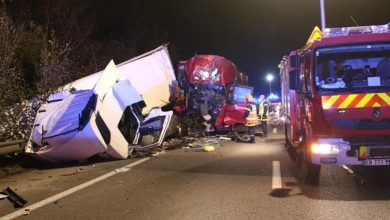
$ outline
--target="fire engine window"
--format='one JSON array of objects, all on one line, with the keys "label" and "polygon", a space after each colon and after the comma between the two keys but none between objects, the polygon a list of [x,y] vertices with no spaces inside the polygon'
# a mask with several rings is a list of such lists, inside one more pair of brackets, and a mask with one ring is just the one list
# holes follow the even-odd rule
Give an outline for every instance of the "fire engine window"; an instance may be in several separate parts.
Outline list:
[{"label": "fire engine window", "polygon": [[377,44],[373,45],[362,45],[335,47],[321,48],[315,52],[315,84],[318,90],[326,90],[345,89],[350,90],[362,88],[389,87],[390,85],[390,44]]},{"label": "fire engine window", "polygon": [[305,74],[305,82],[306,90],[307,92],[311,92],[312,88],[311,90],[311,85],[310,68],[311,64],[310,61],[310,57],[309,55],[305,55],[304,61],[305,71],[304,76]]}]

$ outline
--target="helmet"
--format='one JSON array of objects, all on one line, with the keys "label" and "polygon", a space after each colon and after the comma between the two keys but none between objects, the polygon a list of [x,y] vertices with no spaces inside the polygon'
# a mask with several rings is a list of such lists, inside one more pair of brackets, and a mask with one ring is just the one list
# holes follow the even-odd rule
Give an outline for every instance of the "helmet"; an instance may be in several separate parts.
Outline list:
[{"label": "helmet", "polygon": [[246,94],[245,100],[246,98],[246,102],[253,102],[253,98],[252,95],[248,94],[247,96]]}]

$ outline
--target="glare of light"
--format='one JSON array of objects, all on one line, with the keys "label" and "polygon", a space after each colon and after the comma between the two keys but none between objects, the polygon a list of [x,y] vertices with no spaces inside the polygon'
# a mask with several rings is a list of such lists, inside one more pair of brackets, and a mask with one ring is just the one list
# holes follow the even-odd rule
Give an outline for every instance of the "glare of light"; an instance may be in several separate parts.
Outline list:
[{"label": "glare of light", "polygon": [[326,143],[313,143],[311,147],[311,152],[314,154],[326,155],[333,154],[338,154],[339,152],[338,146]]},{"label": "glare of light", "polygon": [[279,96],[273,93],[271,93],[268,97],[267,99],[269,100],[272,99],[279,99]]},{"label": "glare of light", "polygon": [[271,82],[274,78],[275,77],[271,74],[267,74],[266,79],[267,81]]}]

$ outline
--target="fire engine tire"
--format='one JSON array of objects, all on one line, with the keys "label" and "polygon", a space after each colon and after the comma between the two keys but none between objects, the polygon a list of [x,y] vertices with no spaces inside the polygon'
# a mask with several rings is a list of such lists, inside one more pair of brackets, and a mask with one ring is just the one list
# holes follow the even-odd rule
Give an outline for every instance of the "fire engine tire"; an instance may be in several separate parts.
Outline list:
[{"label": "fire engine tire", "polygon": [[306,151],[306,147],[303,147],[304,145],[298,149],[296,160],[298,171],[298,179],[306,185],[316,186],[319,185],[320,173],[321,166],[316,164],[312,164],[310,157],[308,157]]},{"label": "fire engine tire", "polygon": [[288,133],[287,129],[287,125],[284,125],[284,129],[285,133],[284,131],[285,137],[285,147],[286,149],[290,149],[292,146],[288,138],[287,131]]}]

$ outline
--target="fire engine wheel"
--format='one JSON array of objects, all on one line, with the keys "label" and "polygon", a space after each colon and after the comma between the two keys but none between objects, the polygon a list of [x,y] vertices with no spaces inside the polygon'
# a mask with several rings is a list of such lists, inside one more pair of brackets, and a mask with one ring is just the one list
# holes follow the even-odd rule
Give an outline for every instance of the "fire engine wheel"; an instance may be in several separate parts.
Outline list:
[{"label": "fire engine wheel", "polygon": [[246,133],[242,133],[236,132],[236,135],[235,135],[238,141],[243,142],[253,142],[253,140],[252,140],[250,135]]},{"label": "fire engine wheel", "polygon": [[287,128],[287,127],[288,126],[284,125],[285,135],[285,147],[286,149],[290,149],[292,146],[288,138],[287,131],[288,133]]},{"label": "fire engine wheel", "polygon": [[310,157],[307,153],[305,141],[297,150],[297,155],[296,160],[298,171],[298,179],[304,183],[306,185],[312,185],[314,186],[319,185],[319,178],[320,170],[321,166],[312,163]]}]

